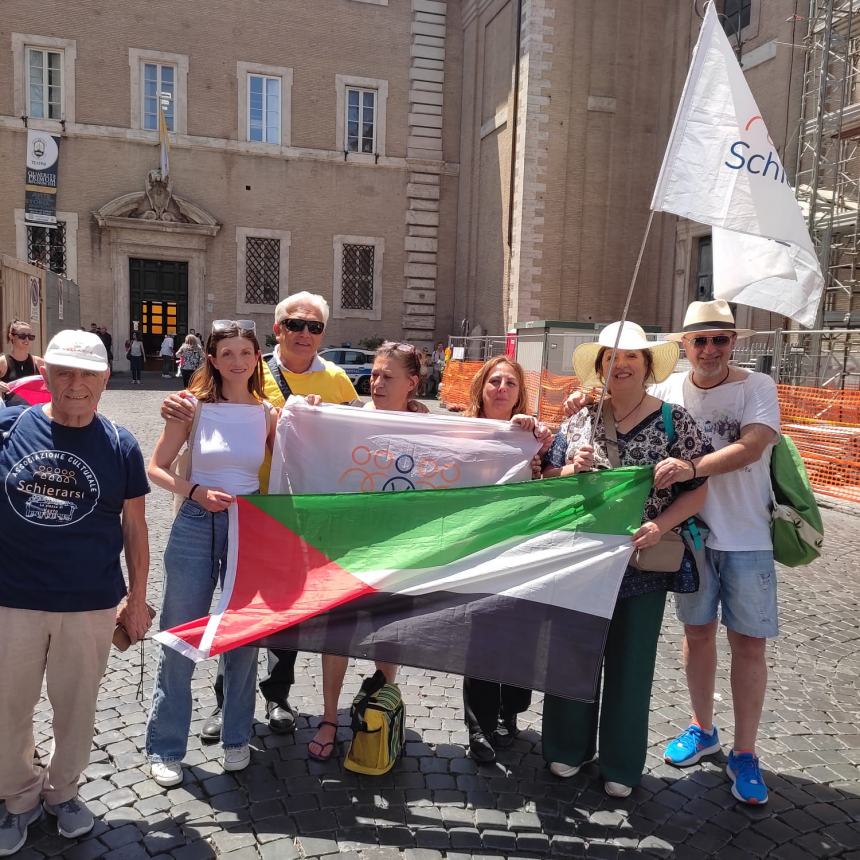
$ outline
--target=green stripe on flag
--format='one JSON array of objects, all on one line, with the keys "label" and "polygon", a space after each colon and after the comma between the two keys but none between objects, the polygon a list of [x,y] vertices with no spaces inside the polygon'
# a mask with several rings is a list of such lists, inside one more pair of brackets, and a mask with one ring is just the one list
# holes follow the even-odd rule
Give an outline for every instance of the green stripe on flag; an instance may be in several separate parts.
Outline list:
[{"label": "green stripe on flag", "polygon": [[244,498],[344,568],[354,573],[373,570],[418,568],[444,565],[508,540],[558,530],[620,535],[632,534],[641,523],[645,501],[652,484],[652,467],[628,467],[620,469],[585,473],[573,476],[510,484],[413,492],[385,492],[306,495],[248,496]]}]

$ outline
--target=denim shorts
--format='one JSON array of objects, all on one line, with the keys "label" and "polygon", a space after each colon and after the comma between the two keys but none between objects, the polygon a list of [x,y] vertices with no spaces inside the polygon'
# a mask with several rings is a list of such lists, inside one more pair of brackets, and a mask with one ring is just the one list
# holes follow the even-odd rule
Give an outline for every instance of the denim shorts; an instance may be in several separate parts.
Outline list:
[{"label": "denim shorts", "polygon": [[777,580],[772,551],[725,551],[706,548],[707,568],[700,572],[700,584],[698,592],[675,595],[676,615],[683,624],[704,625],[718,619],[718,606],[722,606],[722,622],[727,628],[744,635],[757,638],[770,638],[778,635]]}]

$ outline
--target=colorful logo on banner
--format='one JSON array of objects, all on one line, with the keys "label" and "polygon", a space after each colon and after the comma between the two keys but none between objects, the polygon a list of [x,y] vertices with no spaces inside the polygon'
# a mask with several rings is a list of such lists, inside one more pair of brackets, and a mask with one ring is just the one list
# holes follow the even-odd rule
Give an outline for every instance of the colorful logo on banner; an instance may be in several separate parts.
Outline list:
[{"label": "colorful logo on banner", "polygon": [[33,226],[56,227],[56,204],[59,148],[60,138],[41,131],[28,130],[27,144],[25,196],[25,223]]},{"label": "colorful logo on banner", "polygon": [[455,461],[440,459],[424,454],[416,457],[408,453],[397,453],[388,449],[371,450],[367,445],[358,445],[350,452],[354,466],[344,471],[337,480],[339,484],[348,486],[351,491],[364,492],[386,491],[391,492],[421,489],[438,489],[456,486],[461,476],[460,466]]}]

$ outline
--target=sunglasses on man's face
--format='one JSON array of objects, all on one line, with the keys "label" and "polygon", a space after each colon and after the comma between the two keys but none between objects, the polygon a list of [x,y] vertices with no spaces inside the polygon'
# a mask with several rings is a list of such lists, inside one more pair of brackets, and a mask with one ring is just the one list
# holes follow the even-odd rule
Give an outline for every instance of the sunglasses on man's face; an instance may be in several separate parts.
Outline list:
[{"label": "sunglasses on man's face", "polygon": [[325,326],[323,322],[298,318],[287,318],[280,321],[279,325],[283,326],[287,330],[293,333],[300,333],[306,328],[313,335],[319,335],[323,333]]},{"label": "sunglasses on man's face", "polygon": [[12,337],[16,338],[23,341],[35,341],[36,337],[33,333],[17,332],[13,332]]},{"label": "sunglasses on man's face", "polygon": [[212,324],[212,333],[220,333],[232,331],[256,333],[256,325],[254,321],[245,319],[237,320],[219,319],[221,320],[214,320]]},{"label": "sunglasses on man's face", "polygon": [[688,343],[697,348],[704,348],[710,342],[717,347],[724,347],[730,344],[732,340],[731,335],[719,335],[715,336],[698,336],[687,338]]}]

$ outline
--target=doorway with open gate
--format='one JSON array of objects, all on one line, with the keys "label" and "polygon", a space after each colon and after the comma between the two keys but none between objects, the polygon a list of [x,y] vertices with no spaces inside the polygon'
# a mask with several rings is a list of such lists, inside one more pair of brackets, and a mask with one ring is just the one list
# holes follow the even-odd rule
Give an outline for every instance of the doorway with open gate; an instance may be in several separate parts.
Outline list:
[{"label": "doorway with open gate", "polygon": [[160,349],[165,334],[174,334],[174,350],[178,348],[188,331],[188,262],[181,261],[129,258],[130,322],[130,331],[138,331],[144,346],[146,358],[145,370],[156,370],[161,368]]}]

